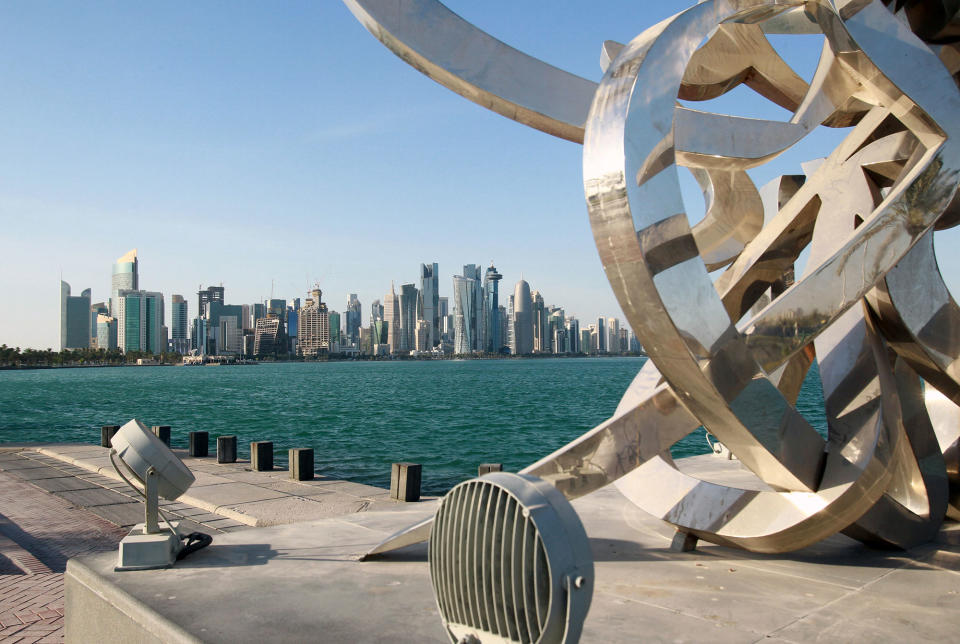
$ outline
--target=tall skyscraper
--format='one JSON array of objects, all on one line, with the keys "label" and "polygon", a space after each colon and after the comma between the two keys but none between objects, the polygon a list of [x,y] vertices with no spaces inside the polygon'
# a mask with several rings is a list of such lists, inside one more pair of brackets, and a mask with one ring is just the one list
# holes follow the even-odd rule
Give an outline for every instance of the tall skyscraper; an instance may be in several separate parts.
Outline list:
[{"label": "tall skyscraper", "polygon": [[339,312],[333,311],[329,311],[328,314],[330,334],[331,349],[338,348],[342,341],[342,337],[341,316]]},{"label": "tall skyscraper", "polygon": [[125,353],[129,351],[141,351],[153,353],[159,353],[166,350],[166,340],[164,330],[164,301],[162,293],[139,290],[119,290],[117,300],[119,312],[117,320],[118,348]]},{"label": "tall skyscraper", "polygon": [[505,348],[509,350],[510,343],[509,339],[510,337],[509,333],[510,325],[509,318],[506,307],[500,304],[498,314],[499,327],[500,347],[496,350],[502,353]]},{"label": "tall skyscraper", "polygon": [[596,343],[596,351],[599,353],[607,353],[607,348],[606,335],[607,337],[605,320],[603,317],[599,317],[597,322],[596,329],[597,336]]},{"label": "tall skyscraper", "polygon": [[108,303],[102,302],[91,304],[89,312],[90,316],[90,331],[91,335],[90,346],[96,348],[100,348],[97,342],[97,323],[99,315],[109,315],[109,308]]},{"label": "tall skyscraper", "polygon": [[402,353],[416,349],[416,315],[417,303],[419,294],[418,290],[414,284],[403,284],[400,289],[399,298],[400,322],[400,336],[401,340],[399,349]]},{"label": "tall skyscraper", "polygon": [[350,294],[345,314],[346,322],[346,336],[349,341],[355,343],[359,342],[359,330],[362,324],[361,304],[356,294]]},{"label": "tall skyscraper", "polygon": [[532,313],[533,305],[529,284],[521,279],[515,286],[513,303],[514,307],[513,320],[513,326],[514,344],[512,348],[513,353],[517,355],[529,354],[533,352],[533,317]]},{"label": "tall skyscraper", "polygon": [[110,315],[114,317],[118,317],[118,295],[120,290],[139,290],[137,249],[133,249],[118,259],[113,266],[111,286],[110,311]]},{"label": "tall skyscraper", "polygon": [[426,344],[431,348],[440,342],[441,334],[438,285],[438,263],[421,264],[420,271],[420,305],[419,318],[425,320],[429,323]]},{"label": "tall skyscraper", "polygon": [[318,287],[311,290],[311,297],[307,299],[306,304],[300,309],[299,320],[298,353],[305,356],[318,356],[327,353],[330,348],[330,333],[329,316],[326,304],[322,302],[322,292]]},{"label": "tall skyscraper", "polygon": [[224,303],[224,287],[222,286],[211,286],[206,289],[202,289],[198,291],[198,317],[206,317],[208,305],[213,302]]},{"label": "tall skyscraper", "polygon": [[607,320],[608,324],[607,345],[607,349],[609,353],[617,354],[621,353],[619,319],[612,317]]},{"label": "tall skyscraper", "polygon": [[91,289],[85,289],[80,296],[71,296],[71,286],[66,282],[61,280],[60,338],[60,350],[71,349],[82,349],[89,348],[92,336],[91,325]]},{"label": "tall skyscraper", "polygon": [[105,314],[97,314],[97,348],[107,350],[113,350],[117,349],[117,323],[116,319]]},{"label": "tall skyscraper", "polygon": [[385,295],[384,302],[384,320],[387,324],[388,331],[387,336],[387,341],[390,353],[396,353],[400,347],[400,313],[399,300],[395,290],[394,284],[391,280],[391,291]]},{"label": "tall skyscraper", "polygon": [[483,350],[489,353],[498,353],[503,345],[503,339],[501,335],[500,312],[498,288],[498,284],[502,277],[491,262],[484,275],[484,303],[483,314],[486,319],[484,324],[485,334]]},{"label": "tall skyscraper", "polygon": [[171,298],[171,339],[176,340],[186,340],[188,336],[188,304],[182,295],[177,294],[173,294]]},{"label": "tall skyscraper", "polygon": [[465,266],[465,271],[469,275],[457,275],[453,276],[454,320],[454,354],[470,354],[477,346],[477,308],[478,294],[480,290],[478,280],[469,274],[477,274],[466,270],[469,266]]},{"label": "tall skyscraper", "polygon": [[254,353],[261,356],[269,355],[273,355],[286,352],[287,344],[283,328],[283,324],[281,319],[277,317],[268,317],[259,319],[255,330]]},{"label": "tall skyscraper", "polygon": [[532,297],[533,351],[536,353],[551,353],[550,343],[548,313],[545,306],[543,298],[539,291],[533,291]]},{"label": "tall skyscraper", "polygon": [[471,338],[471,349],[475,351],[484,351],[484,341],[486,334],[486,326],[487,318],[484,314],[484,295],[482,279],[482,271],[479,265],[471,264],[463,266],[463,275],[476,281],[473,293],[474,301],[472,311],[473,317],[469,322],[472,329]]}]

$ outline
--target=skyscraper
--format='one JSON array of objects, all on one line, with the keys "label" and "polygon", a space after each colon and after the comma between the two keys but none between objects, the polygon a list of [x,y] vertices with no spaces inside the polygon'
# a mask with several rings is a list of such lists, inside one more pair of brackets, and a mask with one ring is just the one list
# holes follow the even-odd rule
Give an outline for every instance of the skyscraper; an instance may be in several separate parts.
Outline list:
[{"label": "skyscraper", "polygon": [[118,295],[120,290],[139,290],[137,249],[133,249],[118,259],[113,266],[111,286],[110,311],[110,315],[114,317],[118,317]]},{"label": "skyscraper", "polygon": [[306,304],[300,309],[299,316],[298,352],[305,356],[318,356],[328,353],[330,346],[330,333],[329,316],[326,304],[322,302],[322,291],[317,287],[312,290],[311,297],[307,299]]},{"label": "skyscraper", "polygon": [[597,333],[596,346],[596,351],[599,353],[606,353],[608,349],[607,348],[606,335],[607,337],[605,320],[603,317],[599,317],[597,323],[595,332]]},{"label": "skyscraper", "polygon": [[414,284],[403,284],[400,290],[399,299],[400,321],[400,334],[401,342],[399,348],[400,352],[407,352],[416,349],[416,311],[419,292]]},{"label": "skyscraper", "polygon": [[420,306],[419,317],[429,323],[426,344],[431,348],[440,342],[441,334],[438,285],[438,263],[421,264],[420,271]]},{"label": "skyscraper", "polygon": [[382,321],[384,316],[384,305],[381,304],[379,299],[375,299],[371,304],[370,319],[370,323],[373,324],[377,322]]},{"label": "skyscraper", "polygon": [[90,304],[90,328],[91,336],[90,347],[102,348],[97,343],[97,323],[99,315],[109,315],[109,308],[107,303],[103,302]]},{"label": "skyscraper", "polygon": [[198,317],[206,317],[208,305],[213,302],[224,303],[224,287],[222,286],[213,286],[198,291]]},{"label": "skyscraper", "polygon": [[396,294],[394,284],[391,280],[391,291],[385,295],[384,302],[384,320],[387,324],[388,331],[387,336],[387,341],[390,353],[395,353],[399,350],[400,344],[400,315],[399,300]]},{"label": "skyscraper", "polygon": [[171,295],[171,328],[170,338],[171,349],[178,353],[185,354],[189,351],[188,332],[188,303],[182,295],[176,294]]},{"label": "skyscraper", "polygon": [[80,296],[70,296],[71,288],[67,282],[61,281],[60,343],[61,350],[70,349],[82,349],[89,348],[92,335],[90,324],[91,320],[91,289],[85,289]]},{"label": "skyscraper", "polygon": [[607,320],[608,324],[607,345],[607,349],[609,353],[617,354],[621,353],[619,319],[612,317]]},{"label": "skyscraper", "polygon": [[359,342],[359,330],[362,325],[362,321],[361,304],[356,294],[350,294],[345,314],[346,332],[347,340],[354,343]]},{"label": "skyscraper", "polygon": [[282,321],[277,317],[269,317],[259,319],[255,330],[254,353],[261,356],[268,355],[274,355],[278,353],[284,353],[286,349],[286,341]]},{"label": "skyscraper", "polygon": [[529,354],[533,352],[533,319],[532,312],[533,304],[529,285],[526,281],[521,279],[515,286],[514,297],[513,327],[514,343],[512,349],[513,353],[517,355]]},{"label": "skyscraper", "polygon": [[476,310],[479,288],[478,280],[471,276],[465,275],[454,275],[453,280],[454,316],[454,354],[470,354],[477,347],[477,319]]},{"label": "skyscraper", "polygon": [[118,347],[122,352],[135,351],[158,353],[166,350],[166,340],[164,332],[164,302],[162,293],[139,290],[129,290],[123,289],[118,292],[117,302],[119,311],[117,318]]},{"label": "skyscraper", "polygon": [[104,314],[97,314],[97,348],[105,350],[115,350],[117,347],[117,323],[116,319]]},{"label": "skyscraper", "polygon": [[341,328],[341,316],[339,312],[333,311],[329,311],[328,314],[330,334],[331,349],[339,349],[339,346],[342,340]]},{"label": "skyscraper", "polygon": [[503,339],[501,334],[500,309],[498,298],[498,284],[502,277],[491,262],[484,276],[484,307],[483,312],[485,319],[484,328],[486,332],[484,340],[484,351],[491,353],[499,352],[503,344]]},{"label": "skyscraper", "polygon": [[475,280],[475,284],[472,291],[474,300],[472,310],[472,317],[468,322],[471,328],[471,350],[476,351],[483,351],[486,332],[486,326],[487,318],[484,314],[484,296],[483,285],[481,275],[481,267],[474,264],[468,264],[463,266],[463,276]]},{"label": "skyscraper", "polygon": [[533,351],[536,353],[550,353],[550,344],[548,315],[543,298],[539,291],[532,292],[532,317],[533,339]]}]

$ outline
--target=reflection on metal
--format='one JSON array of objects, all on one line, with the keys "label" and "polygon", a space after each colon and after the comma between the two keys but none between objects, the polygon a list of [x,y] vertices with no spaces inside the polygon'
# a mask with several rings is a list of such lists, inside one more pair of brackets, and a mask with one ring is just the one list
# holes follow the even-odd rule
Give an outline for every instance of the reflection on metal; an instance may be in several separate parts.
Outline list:
[{"label": "reflection on metal", "polygon": [[[584,143],[584,189],[595,241],[614,293],[650,358],[630,386],[612,418],[523,471],[547,479],[572,499],[614,482],[633,503],[701,539],[767,553],[797,549],[840,531],[867,542],[908,548],[935,535],[945,514],[958,515],[958,440],[960,425],[960,310],[941,278],[933,250],[934,232],[960,223],[956,189],[960,176],[960,26],[956,3],[933,0],[908,3],[861,0],[706,0],[648,29],[626,45],[608,41],[602,47],[603,78],[596,86],[515,51],[470,25],[433,0],[344,0],[370,31],[408,62],[466,97],[536,129]],[[742,489],[696,479],[680,471],[669,457],[669,446],[702,425],[756,475],[756,484]],[[824,158],[803,164],[804,175],[783,176],[758,190],[746,170],[765,164],[819,127],[846,128],[844,140]],[[791,112],[784,121],[752,119],[700,110],[678,103],[710,100],[742,85]],[[769,34],[822,33],[820,63],[808,83],[795,74],[766,39]],[[802,383],[815,358],[822,382],[828,433],[823,439],[794,407]],[[705,193],[707,216],[695,224],[686,215],[677,176],[691,171]],[[378,546],[380,552],[425,536],[428,526],[421,524]],[[793,276],[802,252],[807,259],[801,275]]]}]

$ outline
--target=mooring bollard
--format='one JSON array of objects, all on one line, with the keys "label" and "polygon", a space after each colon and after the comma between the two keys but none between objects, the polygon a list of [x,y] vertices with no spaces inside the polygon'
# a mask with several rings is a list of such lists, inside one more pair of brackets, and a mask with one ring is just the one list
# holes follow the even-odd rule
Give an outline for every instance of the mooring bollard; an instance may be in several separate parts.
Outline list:
[{"label": "mooring bollard", "polygon": [[207,457],[208,453],[209,433],[204,431],[189,432],[189,456],[194,457]]},{"label": "mooring bollard", "polygon": [[290,478],[297,481],[313,480],[314,476],[314,450],[311,448],[293,448],[288,450]]},{"label": "mooring bollard", "polygon": [[119,425],[106,425],[101,427],[101,446],[109,448],[112,447],[111,441],[113,436],[119,431],[120,427]]},{"label": "mooring bollard", "polygon": [[257,441],[250,443],[251,469],[255,471],[269,471],[273,470],[273,441]]},{"label": "mooring bollard", "polygon": [[419,501],[420,497],[421,478],[422,468],[420,464],[402,462],[392,464],[391,475],[391,498],[399,501],[410,502]]},{"label": "mooring bollard", "polygon": [[482,476],[487,473],[494,472],[503,472],[503,467],[501,463],[481,463],[478,467],[478,476]]},{"label": "mooring bollard", "polygon": [[217,463],[235,463],[237,459],[237,438],[234,434],[229,436],[221,436],[217,437]]},{"label": "mooring bollard", "polygon": [[171,426],[152,426],[152,432],[168,447],[170,447],[171,439]]}]

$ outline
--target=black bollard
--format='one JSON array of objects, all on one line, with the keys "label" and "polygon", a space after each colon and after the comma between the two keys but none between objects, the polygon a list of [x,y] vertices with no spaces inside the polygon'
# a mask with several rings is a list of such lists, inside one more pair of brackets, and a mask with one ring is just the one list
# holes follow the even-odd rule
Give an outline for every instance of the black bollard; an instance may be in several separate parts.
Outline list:
[{"label": "black bollard", "polygon": [[202,431],[189,432],[189,456],[194,457],[208,457],[209,441],[209,436],[208,432]]},{"label": "black bollard", "polygon": [[155,435],[168,447],[170,447],[171,439],[171,426],[152,426],[152,430]]},{"label": "black bollard", "polygon": [[250,443],[251,469],[255,471],[269,471],[273,470],[273,458],[274,454],[273,441],[259,441]]},{"label": "black bollard", "polygon": [[101,446],[109,448],[112,447],[111,441],[114,435],[119,431],[120,427],[119,425],[106,425],[101,427]]},{"label": "black bollard", "polygon": [[481,463],[478,467],[478,476],[482,476],[487,473],[494,472],[503,472],[503,467],[501,463]]},{"label": "black bollard", "polygon": [[314,476],[314,450],[311,448],[294,448],[288,450],[290,478],[298,481],[313,480]]},{"label": "black bollard", "polygon": [[234,434],[229,436],[219,436],[217,439],[217,463],[235,463],[237,459],[237,438]]},{"label": "black bollard", "polygon": [[399,501],[410,502],[419,501],[420,495],[422,466],[419,464],[402,462],[392,464],[391,475],[391,498]]}]

